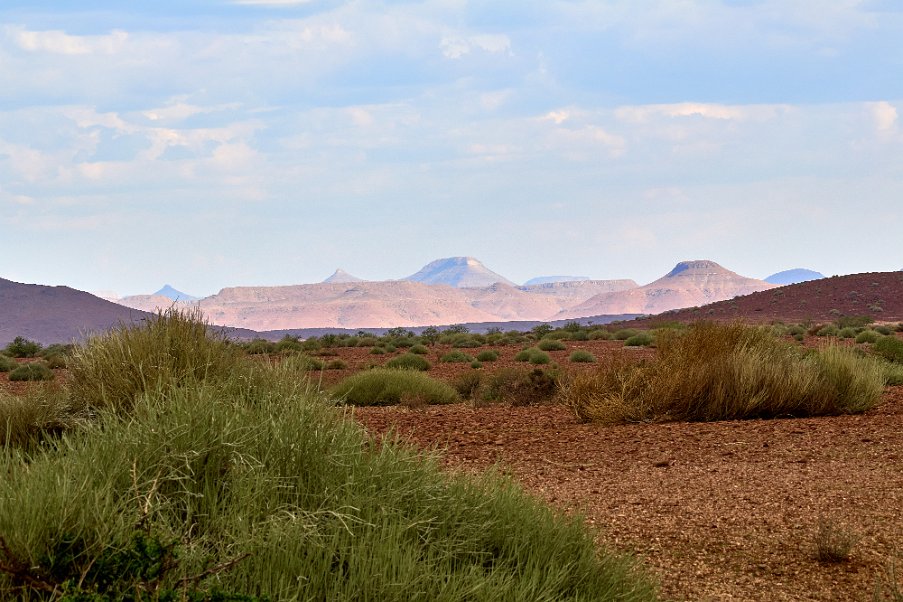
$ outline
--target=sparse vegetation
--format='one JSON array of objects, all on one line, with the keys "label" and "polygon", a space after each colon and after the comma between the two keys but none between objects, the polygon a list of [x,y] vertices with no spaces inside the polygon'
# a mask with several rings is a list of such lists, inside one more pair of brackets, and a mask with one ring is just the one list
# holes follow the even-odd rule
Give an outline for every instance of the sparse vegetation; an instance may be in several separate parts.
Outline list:
[{"label": "sparse vegetation", "polygon": [[378,368],[372,370],[361,372],[348,377],[330,391],[332,395],[350,405],[394,405],[399,403],[403,394],[420,396],[427,404],[445,404],[460,401],[458,394],[452,387],[443,382],[432,378],[415,370]]},{"label": "sparse vegetation", "polygon": [[842,527],[832,520],[820,519],[815,538],[815,556],[818,561],[828,563],[838,563],[848,561],[853,549],[860,539],[857,535]]},{"label": "sparse vegetation", "polygon": [[482,392],[483,401],[500,402],[517,406],[530,405],[547,402],[553,399],[557,393],[559,388],[557,376],[540,368],[529,369],[517,368],[505,368],[493,374],[487,376],[484,380],[484,388]]},{"label": "sparse vegetation", "polygon": [[482,383],[482,374],[478,371],[471,371],[462,373],[453,379],[451,384],[461,397],[466,400],[473,400],[477,399]]},{"label": "sparse vegetation", "polygon": [[654,360],[637,362],[624,353],[606,357],[595,372],[574,375],[562,393],[562,400],[582,419],[610,423],[630,421],[671,420],[705,421],[729,419],[819,415],[862,412],[877,403],[883,390],[885,373],[879,361],[858,355],[851,349],[829,346],[817,352],[806,353],[776,339],[764,330],[740,325],[701,324],[693,325],[686,333],[660,337],[658,357]]},{"label": "sparse vegetation", "polygon": [[569,359],[571,362],[582,363],[596,363],[596,358],[593,354],[586,350],[582,349],[579,349],[574,351],[570,354]]},{"label": "sparse vegetation", "polygon": [[550,358],[548,354],[535,347],[531,347],[521,351],[515,355],[515,361],[529,362],[529,363],[538,365],[550,363]]}]

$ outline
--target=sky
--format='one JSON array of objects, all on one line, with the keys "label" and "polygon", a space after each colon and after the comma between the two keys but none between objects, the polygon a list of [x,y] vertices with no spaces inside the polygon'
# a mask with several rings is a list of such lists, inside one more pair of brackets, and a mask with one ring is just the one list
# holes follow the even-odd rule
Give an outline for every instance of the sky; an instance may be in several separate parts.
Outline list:
[{"label": "sky", "polygon": [[0,15],[0,278],[122,294],[152,293],[166,283],[193,295],[210,295],[227,286],[317,283],[338,267],[370,280],[403,278],[437,257],[471,255],[516,283],[544,274],[653,281],[685,259],[710,259],[748,277],[803,266],[829,275],[903,269],[903,4],[895,0],[671,0],[363,1],[315,0],[2,0]]}]

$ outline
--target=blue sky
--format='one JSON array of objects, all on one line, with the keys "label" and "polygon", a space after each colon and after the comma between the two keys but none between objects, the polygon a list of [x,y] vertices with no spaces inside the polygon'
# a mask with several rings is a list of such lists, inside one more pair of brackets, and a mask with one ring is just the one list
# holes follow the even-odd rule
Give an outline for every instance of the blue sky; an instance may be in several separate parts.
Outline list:
[{"label": "blue sky", "polygon": [[652,281],[682,259],[709,258],[745,275],[760,277],[794,266],[832,274],[903,268],[903,43],[903,4],[891,0],[573,1],[470,2],[457,0],[375,2],[227,0],[137,2],[4,0],[0,11],[0,278],[130,294],[152,292],[167,282],[192,294],[210,294],[225,286],[316,283],[338,266],[367,279],[403,278],[437,257],[471,254],[515,282],[552,273]]}]

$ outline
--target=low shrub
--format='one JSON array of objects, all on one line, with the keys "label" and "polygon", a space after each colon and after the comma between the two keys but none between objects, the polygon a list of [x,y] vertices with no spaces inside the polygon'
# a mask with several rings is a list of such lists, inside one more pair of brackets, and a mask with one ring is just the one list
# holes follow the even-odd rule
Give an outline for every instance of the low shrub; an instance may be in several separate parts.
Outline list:
[{"label": "low shrub", "polygon": [[21,336],[18,336],[4,348],[4,352],[7,356],[18,358],[29,358],[37,356],[42,351],[42,346],[36,342],[25,338]]},{"label": "low shrub", "polygon": [[8,372],[16,368],[18,364],[14,359],[8,356],[0,354],[0,372]]},{"label": "low shrub", "polygon": [[624,341],[625,346],[632,347],[649,346],[655,343],[655,339],[649,332],[639,332]]},{"label": "low shrub", "polygon": [[519,361],[528,362],[532,364],[547,364],[550,362],[550,358],[548,354],[535,347],[531,347],[521,351],[515,355],[515,361]]},{"label": "low shrub", "polygon": [[325,366],[325,370],[344,370],[348,368],[348,364],[344,361],[340,359],[335,359],[328,362]]},{"label": "low shrub", "polygon": [[613,338],[617,340],[621,340],[625,341],[630,338],[638,334],[639,331],[635,329],[622,329],[614,332]]},{"label": "low shrub", "polygon": [[798,324],[790,326],[787,330],[787,334],[791,336],[803,335],[806,334],[806,329],[801,325]]},{"label": "low shrub", "polygon": [[828,563],[837,563],[849,561],[852,550],[861,538],[852,532],[831,521],[822,518],[819,523],[814,542],[815,556],[818,561]]},{"label": "low shrub", "polygon": [[386,353],[386,350],[382,347],[381,347],[376,346],[371,348],[370,353],[372,355],[381,355]]},{"label": "low shrub", "polygon": [[542,340],[537,344],[537,348],[543,351],[556,351],[565,350],[566,346],[558,340],[554,339],[547,338]]},{"label": "low shrub", "polygon": [[834,321],[839,329],[849,328],[855,328],[864,327],[872,324],[875,320],[872,316],[864,315],[859,316],[843,316]]},{"label": "low shrub", "polygon": [[588,338],[591,340],[610,340],[615,337],[612,333],[607,330],[601,329],[599,330],[595,330],[589,333]]},{"label": "low shrub", "polygon": [[312,339],[304,342],[308,345],[306,347],[297,337],[293,337],[289,335],[286,335],[273,345],[273,351],[277,353],[287,353],[305,351],[312,351],[319,348],[319,343]]},{"label": "low shrub", "polygon": [[507,403],[516,406],[532,405],[551,401],[556,396],[559,387],[557,375],[539,368],[530,369],[518,368],[504,368],[485,378],[482,396],[483,401]]},{"label": "low shrub", "polygon": [[839,330],[838,335],[840,338],[847,339],[853,339],[857,336],[857,332],[855,328],[851,327],[846,327]]},{"label": "low shrub", "polygon": [[441,356],[440,361],[446,363],[468,363],[473,362],[474,358],[467,354],[463,352],[459,351],[452,351]]},{"label": "low shrub", "polygon": [[22,364],[10,371],[8,377],[10,381],[40,381],[53,380],[54,374],[45,362],[40,361]]},{"label": "low shrub", "polygon": [[416,344],[409,349],[409,353],[420,355],[425,355],[429,352],[427,347],[421,344]]},{"label": "low shrub", "polygon": [[421,355],[410,353],[405,353],[389,360],[386,364],[386,368],[426,371],[430,370],[431,366],[428,360]]},{"label": "low shrub", "polygon": [[384,346],[385,352],[390,353],[394,353],[398,350],[397,349],[394,344],[387,344]]},{"label": "low shrub", "polygon": [[575,374],[562,392],[562,399],[581,419],[599,421],[604,423],[677,420],[699,421],[854,413],[873,407],[880,399],[886,375],[879,361],[847,348],[832,345],[811,354],[776,339],[764,330],[740,325],[703,324],[694,325],[683,335],[661,337],[657,359],[637,362],[624,352],[606,357],[595,372]]},{"label": "low shrub", "polygon": [[883,336],[892,335],[892,329],[885,325],[878,325],[873,328],[874,331]]},{"label": "low shrub", "polygon": [[596,358],[593,354],[586,350],[580,349],[574,351],[570,354],[569,359],[571,362],[582,363],[592,363],[596,362]]},{"label": "low shrub", "polygon": [[325,361],[300,353],[294,353],[283,358],[277,363],[281,368],[286,371],[301,373],[305,372],[323,370],[325,367]]},{"label": "low shrub", "polygon": [[867,343],[871,344],[876,343],[880,335],[876,331],[872,330],[864,330],[858,334],[855,338],[855,342],[858,344],[862,344]]},{"label": "low shrub", "polygon": [[451,385],[464,400],[472,400],[477,399],[482,382],[483,376],[481,372],[477,371],[468,371],[460,374],[451,381]]},{"label": "low shrub", "polygon": [[403,395],[413,395],[424,399],[427,404],[445,404],[460,401],[458,394],[451,386],[415,370],[383,368],[377,368],[372,370],[361,372],[348,377],[330,390],[330,394],[347,404],[367,406],[378,405],[397,405]]},{"label": "low shrub", "polygon": [[470,367],[473,369],[478,369],[482,368],[482,364],[479,360],[475,360],[470,363]]},{"label": "low shrub", "polygon": [[499,357],[499,352],[495,350],[483,350],[476,355],[476,360],[483,362],[490,362],[497,361]]},{"label": "low shrub", "polygon": [[903,363],[903,340],[899,339],[894,336],[885,336],[876,341],[872,347],[872,351],[890,361],[898,363]]}]

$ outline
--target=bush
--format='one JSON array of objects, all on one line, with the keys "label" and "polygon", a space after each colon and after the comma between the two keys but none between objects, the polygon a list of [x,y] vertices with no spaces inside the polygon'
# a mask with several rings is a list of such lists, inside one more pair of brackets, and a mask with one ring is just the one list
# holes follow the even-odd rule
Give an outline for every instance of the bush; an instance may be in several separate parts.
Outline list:
[{"label": "bush", "polygon": [[858,344],[868,343],[871,344],[877,342],[879,335],[876,331],[870,330],[865,330],[860,333],[856,336],[855,341]]},{"label": "bush", "polygon": [[556,351],[565,350],[566,346],[558,340],[552,339],[543,339],[537,344],[537,348],[543,351]]},{"label": "bush", "polygon": [[483,401],[500,402],[518,406],[531,405],[551,401],[558,392],[558,380],[556,375],[539,368],[530,369],[518,368],[504,368],[491,375],[484,380],[485,385],[482,395]]},{"label": "bush", "polygon": [[592,363],[596,362],[596,358],[593,354],[586,350],[580,349],[573,351],[570,355],[569,359],[571,362],[584,363]]},{"label": "bush", "polygon": [[490,362],[497,361],[499,357],[499,352],[495,350],[485,350],[480,352],[476,356],[476,360],[483,362]]},{"label": "bush", "polygon": [[416,344],[409,349],[409,353],[420,355],[424,355],[428,354],[428,348],[421,344]]},{"label": "bush", "polygon": [[16,368],[18,364],[15,360],[5,355],[0,355],[0,372],[8,372]]},{"label": "bush", "polygon": [[610,423],[634,421],[667,420],[705,421],[731,419],[857,413],[874,406],[880,399],[884,385],[884,370],[877,360],[865,357],[851,349],[831,346],[810,354],[776,339],[764,330],[740,325],[696,324],[684,334],[660,337],[658,359],[636,362],[625,353],[608,356],[596,372],[574,375],[562,394],[562,400],[582,419]]},{"label": "bush", "polygon": [[9,381],[44,381],[54,379],[54,374],[45,362],[38,362],[30,362],[25,364],[21,364],[13,370],[9,372]]},{"label": "bush", "polygon": [[595,330],[589,333],[589,340],[611,340],[614,335],[607,330],[601,329]]},{"label": "bush", "polygon": [[815,556],[818,561],[828,563],[836,563],[848,561],[853,548],[860,539],[860,537],[828,520],[822,519],[819,523],[818,530],[815,537]]},{"label": "bush", "polygon": [[839,329],[835,325],[831,324],[832,325],[826,325],[817,330],[815,334],[820,337],[838,337]]},{"label": "bush", "polygon": [[386,353],[386,350],[382,347],[372,347],[370,351],[371,356],[372,355],[381,355]]},{"label": "bush", "polygon": [[18,335],[12,342],[7,345],[4,351],[7,356],[18,358],[29,358],[34,357],[40,353],[42,347],[39,343],[32,341]]},{"label": "bush", "polygon": [[329,370],[344,370],[348,368],[348,364],[344,361],[340,359],[335,359],[330,361],[325,365],[324,369]]},{"label": "bush", "polygon": [[639,332],[624,341],[625,346],[649,346],[655,343],[655,339],[649,332]]},{"label": "bush", "polygon": [[531,347],[523,350],[514,356],[515,361],[522,361],[534,364],[547,364],[550,362],[550,358],[548,354],[535,347]]},{"label": "bush", "polygon": [[430,370],[431,364],[423,356],[411,353],[406,353],[389,360],[386,364],[386,368],[426,371]]},{"label": "bush", "polygon": [[269,354],[275,352],[276,345],[270,341],[260,338],[256,338],[244,345],[245,352],[252,355],[258,355]]},{"label": "bush", "polygon": [[854,339],[857,335],[855,328],[851,327],[846,327],[841,329],[838,333],[838,337],[845,339]]},{"label": "bush", "polygon": [[866,315],[860,316],[843,316],[834,321],[839,329],[865,327],[874,322],[874,318]]},{"label": "bush", "polygon": [[322,370],[326,367],[323,360],[303,354],[299,353],[287,356],[278,363],[283,369],[296,372],[305,372],[318,370]]},{"label": "bush", "polygon": [[899,363],[903,363],[903,341],[893,336],[886,336],[881,338],[873,345],[872,350],[889,361]]},{"label": "bush", "polygon": [[473,369],[478,369],[482,368],[482,364],[479,360],[475,360],[470,363],[470,367]]},{"label": "bush", "polygon": [[635,329],[622,329],[615,332],[613,336],[614,340],[621,340],[625,341],[630,338],[634,336],[640,332]]},{"label": "bush", "polygon": [[473,400],[477,398],[482,382],[482,374],[477,371],[464,372],[457,376],[451,383],[452,387],[456,390],[461,397],[466,400]]},{"label": "bush", "polygon": [[227,343],[218,329],[208,329],[198,308],[184,313],[174,308],[150,317],[140,325],[122,325],[106,334],[89,339],[86,344],[75,348],[69,362],[71,394],[74,400],[91,408],[113,406],[128,411],[140,396],[152,391],[165,391],[210,379],[224,380],[240,371],[241,361],[236,347]]},{"label": "bush", "polygon": [[[0,449],[0,550],[0,598],[23,600],[240,600],[440,600],[619,600],[630,602],[655,599],[653,589],[632,571],[633,563],[598,548],[580,520],[555,513],[510,482],[493,475],[474,477],[445,473],[436,457],[387,439],[376,441],[277,365],[255,364],[250,373],[147,390],[129,421],[105,410],[69,436],[35,448],[25,462],[20,451]],[[131,374],[144,369],[137,365],[116,367]],[[421,373],[396,371],[405,378],[424,377]],[[169,348],[163,340],[153,347]]]},{"label": "bush", "polygon": [[885,325],[880,325],[875,327],[874,326],[874,331],[883,336],[892,335],[892,329]]},{"label": "bush", "polygon": [[467,354],[463,352],[459,351],[452,351],[441,356],[440,361],[446,363],[468,363],[472,362],[474,358]]},{"label": "bush", "polygon": [[403,395],[417,396],[429,404],[445,404],[460,401],[457,392],[447,384],[414,370],[381,368],[355,374],[343,380],[330,391],[333,396],[350,405],[395,405],[399,403]]},{"label": "bush", "polygon": [[297,337],[293,337],[289,335],[286,335],[272,346],[274,352],[281,353],[301,352],[305,350],[312,351],[319,348],[319,344],[313,339],[306,341],[305,340],[306,346],[301,343]]}]

